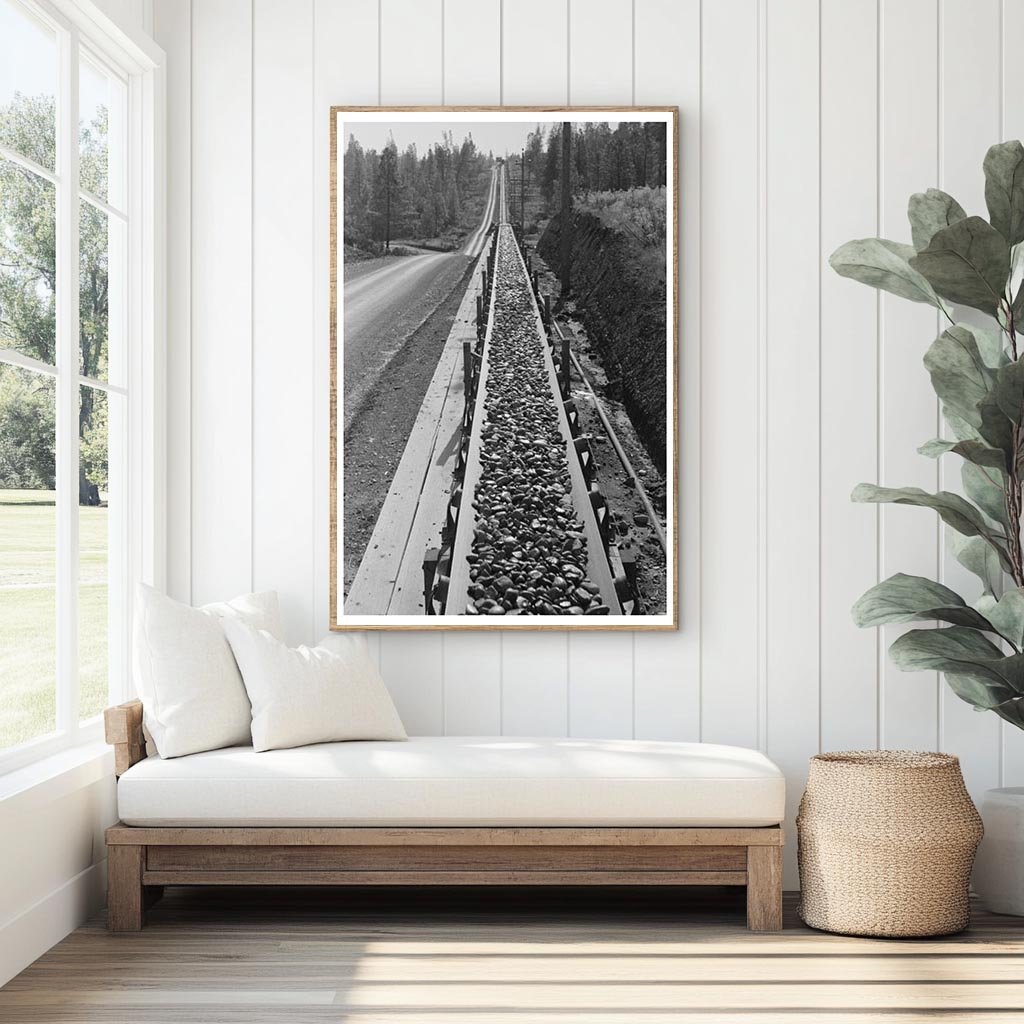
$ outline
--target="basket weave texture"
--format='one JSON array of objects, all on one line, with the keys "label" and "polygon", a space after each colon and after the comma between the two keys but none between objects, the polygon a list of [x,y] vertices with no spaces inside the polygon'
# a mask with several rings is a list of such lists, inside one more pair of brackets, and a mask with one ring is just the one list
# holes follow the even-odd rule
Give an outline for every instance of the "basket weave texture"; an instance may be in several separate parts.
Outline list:
[{"label": "basket weave texture", "polygon": [[808,783],[798,812],[798,855],[801,887],[800,916],[811,928],[851,935],[891,937],[923,937],[955,933],[967,927],[969,920],[969,883],[975,852],[983,834],[982,821],[964,786],[958,758],[947,754],[904,751],[851,751],[811,757]]}]

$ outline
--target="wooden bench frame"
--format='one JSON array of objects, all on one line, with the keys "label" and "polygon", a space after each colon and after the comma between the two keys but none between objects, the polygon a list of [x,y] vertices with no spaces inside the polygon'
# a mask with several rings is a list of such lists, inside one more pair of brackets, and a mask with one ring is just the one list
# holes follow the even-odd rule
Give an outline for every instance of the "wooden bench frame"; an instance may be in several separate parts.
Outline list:
[{"label": "wooden bench frame", "polygon": [[[143,925],[146,908],[161,897],[165,885],[423,885],[746,885],[747,925],[753,931],[779,931],[782,926],[782,828],[560,827],[136,827],[118,824],[108,829],[108,927],[113,931],[138,931]],[[119,776],[147,755],[140,702],[133,701],[105,711],[105,735],[115,751],[115,772]]]}]

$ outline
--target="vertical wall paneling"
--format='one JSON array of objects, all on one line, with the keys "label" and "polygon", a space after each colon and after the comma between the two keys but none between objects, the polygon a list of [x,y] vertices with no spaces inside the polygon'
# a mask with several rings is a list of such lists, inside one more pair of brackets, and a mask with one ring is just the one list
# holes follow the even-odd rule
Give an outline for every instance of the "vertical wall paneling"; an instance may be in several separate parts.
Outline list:
[{"label": "vertical wall paneling", "polygon": [[[442,0],[381,0],[380,17],[380,96],[383,105],[436,105],[441,103],[444,72],[442,22]],[[380,637],[382,671],[408,729],[413,732],[435,734],[444,732],[444,658],[445,638],[439,633],[387,633]]]},{"label": "vertical wall paneling", "polygon": [[[1000,0],[943,0],[940,6],[940,96],[939,113],[940,147],[939,186],[957,198],[968,212],[985,214],[982,162],[986,150],[1000,135],[999,100],[1000,96],[999,61],[993,58],[999,36]],[[1000,720],[994,715],[980,715],[943,684],[940,691],[942,706],[940,748],[958,753],[973,796],[1000,783]],[[942,580],[971,601],[980,593],[976,578],[955,561],[944,535],[940,549]],[[939,460],[940,488],[962,493],[959,458],[950,455]],[[971,310],[957,310],[957,318],[995,326],[991,320]],[[927,376],[922,366],[918,374],[919,387],[927,388]],[[964,76],[962,68],[971,67],[971,74]],[[945,526],[939,526],[943,535],[949,532]]]},{"label": "vertical wall paneling", "polygon": [[256,589],[278,590],[287,639],[294,644],[315,638],[315,626],[308,596],[315,562],[313,521],[314,465],[311,441],[314,423],[310,392],[317,341],[313,327],[315,264],[312,246],[314,125],[312,60],[313,0],[299,0],[283,6],[278,0],[253,0],[253,371],[253,584]]},{"label": "vertical wall paneling", "polygon": [[509,105],[560,104],[566,102],[568,74],[567,47],[567,0],[506,0],[502,5],[502,103]]},{"label": "vertical wall paneling", "polygon": [[[312,41],[318,110],[314,111],[317,128],[317,139],[321,141],[321,127],[328,128],[328,108],[333,105],[372,105],[380,102],[379,36],[380,0],[347,0],[343,5],[331,0],[314,0],[314,32]],[[325,185],[329,168],[326,161],[321,169]],[[324,148],[325,158],[329,151]]]},{"label": "vertical wall paneling", "polygon": [[380,634],[377,632],[370,632],[364,635],[367,643],[368,652],[379,668],[381,659],[381,653]]},{"label": "vertical wall paneling", "polygon": [[569,99],[573,105],[628,105],[632,102],[633,82],[633,0],[570,0],[569,33]]},{"label": "vertical wall paneling", "polygon": [[[313,411],[313,433],[309,441],[315,472],[313,487],[313,528],[314,566],[309,600],[314,614],[314,638],[323,634],[329,624],[329,348],[329,109],[335,105],[367,105],[379,102],[378,0],[349,0],[343,6],[330,0],[314,0],[314,30],[310,43],[314,74],[314,100],[311,114],[314,128],[313,185],[313,218],[310,241],[315,271],[313,282],[313,373],[309,393]],[[371,653],[379,658],[379,637],[373,633],[368,637]]]},{"label": "vertical wall paneling", "polygon": [[[498,632],[481,633],[453,633],[444,635],[444,713],[445,731],[450,734],[483,735],[501,732],[501,654],[502,634]],[[444,19],[445,37],[443,57],[444,98],[446,103],[497,103],[500,90],[500,6],[497,0],[444,0]],[[461,141],[461,132],[456,132],[456,142]]]},{"label": "vertical wall paneling", "polygon": [[[612,632],[588,634],[570,634],[568,651],[569,727],[568,732],[570,736],[629,738],[633,737],[633,692],[632,637]],[[509,686],[516,684],[510,679]]]},{"label": "vertical wall paneling", "polygon": [[[1019,42],[1024,36],[1024,5],[1010,0],[1002,4],[999,47],[999,68],[1002,76],[999,104],[1000,120],[999,139],[1024,139],[1024,105],[1020,102],[1024,93],[1024,62],[1020,61]],[[1001,723],[1002,753],[1002,784],[1009,786],[1024,786],[1024,732],[1007,723]]]},{"label": "vertical wall paneling", "polygon": [[934,311],[875,294],[831,274],[824,261],[841,241],[872,235],[907,239],[906,200],[912,192],[938,184],[981,213],[983,151],[995,138],[1024,136],[1024,74],[1012,44],[1024,33],[1022,5],[1001,0],[446,0],[154,1],[153,30],[173,58],[169,67],[168,580],[173,594],[202,602],[258,586],[281,590],[291,639],[316,640],[328,622],[328,109],[331,104],[620,103],[678,104],[681,108],[680,477],[681,631],[677,634],[373,634],[369,642],[411,731],[667,737],[764,746],[786,768],[794,798],[813,749],[874,745],[944,748],[961,755],[973,793],[1000,780],[1024,784],[1024,736],[960,705],[931,674],[900,674],[883,651],[900,630],[857,631],[848,607],[874,580],[901,570],[963,583],[932,515],[922,510],[852,505],[848,493],[857,481],[956,488],[955,463],[941,469],[915,452],[940,426],[921,358],[939,326]]},{"label": "vertical wall paneling", "polygon": [[442,634],[435,632],[388,635],[381,638],[379,659],[380,669],[407,731],[416,735],[445,735],[444,696],[444,647]]},{"label": "vertical wall paneling", "polygon": [[385,105],[441,104],[443,71],[442,58],[442,0],[381,0],[381,103]]},{"label": "vertical wall paneling", "polygon": [[[631,0],[588,0],[587,4],[570,0],[569,37],[570,100],[574,105],[630,104],[632,100],[633,57]],[[630,737],[633,731],[633,635],[619,632],[597,637],[578,633],[569,635],[570,732],[574,735],[586,736],[605,735]]]},{"label": "vertical wall paneling", "polygon": [[[906,212],[909,195],[935,184],[938,172],[938,0],[882,0],[880,90],[881,132],[880,203],[882,236],[903,241],[910,239]],[[920,360],[937,331],[938,319],[933,308],[883,294],[881,301],[881,393],[880,482],[887,486],[916,486],[934,492],[938,481],[935,463],[917,454],[917,447],[936,434],[938,422],[937,403]],[[939,687],[935,673],[903,673],[883,654],[881,658],[882,745],[890,748],[937,749]],[[935,515],[926,510],[900,506],[881,506],[881,579],[900,572],[937,578],[939,535]],[[895,626],[882,629],[884,648],[905,630]],[[864,523],[869,529],[874,512],[870,506],[860,506]]]},{"label": "vertical wall paneling", "polygon": [[565,633],[535,633],[507,633],[502,640],[502,732],[507,735],[568,736],[568,651]]},{"label": "vertical wall paneling", "polygon": [[450,634],[443,637],[444,703],[443,733],[451,735],[493,735],[502,733],[501,707],[502,671],[502,636],[498,633],[483,634]]},{"label": "vertical wall paneling", "polygon": [[823,0],[821,11],[821,389],[822,401],[820,470],[821,556],[821,744],[824,749],[859,749],[875,747],[878,737],[878,650],[880,639],[875,630],[858,630],[849,611],[856,598],[877,581],[878,512],[850,502],[850,493],[857,482],[875,482],[878,472],[877,376],[878,298],[875,292],[833,273],[826,258],[845,241],[877,234],[877,109],[878,0]]},{"label": "vertical wall paneling", "polygon": [[167,135],[174,142],[166,147],[167,255],[166,407],[167,413],[166,437],[167,493],[166,525],[167,592],[178,601],[191,601],[191,431],[191,397],[190,378],[191,356],[191,178],[191,4],[172,0],[156,0],[153,11],[154,35],[168,56],[166,71]]},{"label": "vertical wall paneling", "polygon": [[501,0],[443,0],[444,28],[443,99],[446,105],[498,105],[501,101],[501,34],[500,30]]},{"label": "vertical wall paneling", "polygon": [[[563,104],[567,102],[568,62],[567,31],[567,0],[507,0],[502,5],[502,100],[506,105]],[[510,633],[502,638],[502,722],[505,733],[523,735],[566,735],[568,728],[568,639],[566,633],[528,635]]]},{"label": "vertical wall paneling", "polygon": [[757,746],[761,741],[758,724],[760,669],[758,663],[758,525],[760,501],[758,490],[758,370],[759,221],[760,213],[758,85],[759,81],[759,14],[756,0],[721,0],[703,5],[701,112],[701,438],[701,647],[702,669],[701,736],[705,741]]},{"label": "vertical wall paneling", "polygon": [[[819,751],[819,633],[813,610],[819,607],[820,456],[819,319],[820,254],[819,137],[819,0],[784,0],[767,5],[765,86],[766,138],[766,187],[772,198],[766,220],[766,360],[763,370],[768,401],[765,416],[767,459],[766,488],[766,689],[766,750],[787,775],[789,813],[794,815],[803,787],[808,757]],[[791,868],[795,865],[795,844],[785,851]]]},{"label": "vertical wall paneling", "polygon": [[192,599],[197,603],[229,598],[252,587],[252,152],[251,141],[252,33],[251,6],[226,0],[206,0],[192,5],[192,251],[191,284],[192,342],[191,355],[192,490],[191,551]]},{"label": "vertical wall paneling", "polygon": [[680,495],[676,518],[679,541],[680,631],[673,633],[642,633],[635,636],[634,667],[634,725],[637,738],[698,740],[700,724],[700,448],[701,426],[700,375],[700,236],[700,0],[637,0],[635,7],[635,102],[639,105],[676,105],[680,107],[679,182],[680,306],[678,310],[679,336],[676,353],[680,412],[678,469]]}]

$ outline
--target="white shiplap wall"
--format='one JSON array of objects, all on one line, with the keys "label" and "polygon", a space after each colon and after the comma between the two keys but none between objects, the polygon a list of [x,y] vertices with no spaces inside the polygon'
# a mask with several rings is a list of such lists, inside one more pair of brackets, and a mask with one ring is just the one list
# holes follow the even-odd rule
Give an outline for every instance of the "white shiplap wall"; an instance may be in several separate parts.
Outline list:
[{"label": "white shiplap wall", "polygon": [[909,193],[938,183],[981,211],[980,159],[992,140],[1024,134],[1023,71],[1011,43],[1024,32],[1024,5],[986,0],[155,0],[155,37],[170,53],[170,581],[175,595],[201,603],[254,587],[280,590],[293,641],[317,640],[327,624],[327,243],[328,109],[331,104],[547,103],[676,104],[681,108],[681,447],[682,629],[675,635],[388,634],[370,639],[412,732],[600,735],[698,739],[761,746],[785,768],[795,807],[808,756],[821,748],[888,746],[939,747],[962,754],[972,790],[1024,780],[1024,741],[992,717],[973,714],[927,674],[897,674],[884,660],[884,638],[852,628],[848,606],[877,577],[900,569],[957,578],[936,524],[925,512],[852,506],[847,494],[859,479],[935,487],[939,470],[913,450],[936,431],[937,413],[920,360],[936,326],[933,314],[841,281],[824,267],[828,252],[851,236],[906,236],[904,205]]}]

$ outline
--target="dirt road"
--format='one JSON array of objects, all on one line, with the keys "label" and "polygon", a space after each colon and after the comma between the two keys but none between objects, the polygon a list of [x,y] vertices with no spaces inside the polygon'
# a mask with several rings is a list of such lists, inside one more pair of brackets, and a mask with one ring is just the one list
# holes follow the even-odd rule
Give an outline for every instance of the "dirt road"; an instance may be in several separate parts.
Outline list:
[{"label": "dirt road", "polygon": [[381,372],[405,341],[446,297],[462,276],[468,262],[478,256],[487,238],[487,230],[495,213],[496,197],[496,174],[492,173],[491,185],[480,225],[471,233],[462,249],[451,253],[425,253],[411,256],[387,257],[345,267],[341,314],[344,326],[343,381],[343,423],[347,426],[362,401],[376,385]]}]

